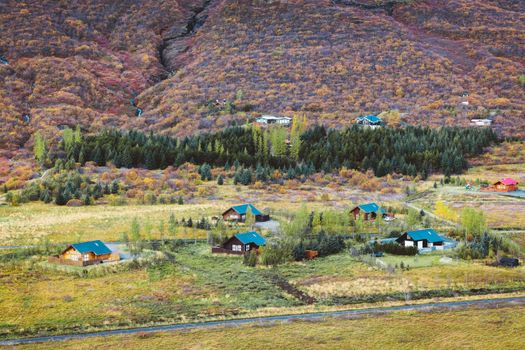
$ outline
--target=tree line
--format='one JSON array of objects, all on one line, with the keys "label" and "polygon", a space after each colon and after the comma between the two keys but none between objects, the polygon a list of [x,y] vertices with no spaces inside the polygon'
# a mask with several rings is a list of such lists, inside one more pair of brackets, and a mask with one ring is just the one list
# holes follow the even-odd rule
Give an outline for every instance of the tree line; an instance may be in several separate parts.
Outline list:
[{"label": "tree line", "polygon": [[102,166],[111,161],[116,167],[160,169],[170,166],[179,166],[187,162],[200,165],[205,165],[203,178],[208,178],[208,166],[227,166],[240,164],[244,168],[259,169],[260,178],[264,178],[269,170],[278,169],[291,175],[301,166],[301,172],[311,173],[315,171],[333,172],[343,167],[361,170],[372,169],[377,177],[395,172],[413,176],[419,175],[425,178],[432,172],[441,171],[446,175],[460,173],[468,167],[467,158],[482,153],[484,148],[497,140],[496,134],[489,128],[471,128],[447,127],[435,129],[419,127],[368,129],[355,126],[343,129],[331,129],[320,125],[307,129],[302,125],[292,127],[291,133],[281,127],[263,129],[256,127],[232,127],[221,131],[179,138],[151,133],[147,134],[136,130],[125,131],[113,129],[104,130],[95,135],[69,137],[62,142],[61,147],[67,159],[83,164],[87,161],[93,161]]}]

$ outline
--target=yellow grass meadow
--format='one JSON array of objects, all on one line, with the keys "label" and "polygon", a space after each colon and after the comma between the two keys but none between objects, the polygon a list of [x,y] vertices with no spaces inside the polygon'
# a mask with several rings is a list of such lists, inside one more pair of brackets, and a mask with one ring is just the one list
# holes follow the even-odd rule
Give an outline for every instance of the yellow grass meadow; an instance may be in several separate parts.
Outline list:
[{"label": "yellow grass meadow", "polygon": [[[233,327],[221,327],[193,330],[154,333],[100,338],[96,337],[62,342],[60,346],[67,349],[88,350],[100,347],[109,350],[124,348],[130,350],[183,349],[187,350],[216,349],[278,349],[301,350],[306,348],[325,349],[397,349],[401,350],[428,349],[521,349],[525,341],[525,306],[520,305],[498,308],[472,308],[456,310],[445,310],[437,312],[396,312],[391,314],[348,318],[329,318],[318,320],[265,324],[251,324]],[[43,343],[34,345],[14,346],[13,350],[27,350],[32,349],[47,350],[56,349],[57,344]]]}]

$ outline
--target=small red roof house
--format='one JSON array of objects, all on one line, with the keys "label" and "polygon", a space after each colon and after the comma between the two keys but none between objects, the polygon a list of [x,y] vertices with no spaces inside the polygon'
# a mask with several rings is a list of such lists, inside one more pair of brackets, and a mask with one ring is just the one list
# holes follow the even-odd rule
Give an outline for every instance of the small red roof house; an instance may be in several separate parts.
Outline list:
[{"label": "small red roof house", "polygon": [[511,178],[503,178],[502,180],[498,181],[495,183],[493,185],[496,191],[502,192],[506,192],[517,191],[518,189],[518,182]]}]

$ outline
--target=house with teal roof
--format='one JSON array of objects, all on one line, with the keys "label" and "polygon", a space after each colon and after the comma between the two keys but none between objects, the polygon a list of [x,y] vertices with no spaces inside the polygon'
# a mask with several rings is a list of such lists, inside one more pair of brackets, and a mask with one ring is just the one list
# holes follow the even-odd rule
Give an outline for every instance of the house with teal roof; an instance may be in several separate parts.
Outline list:
[{"label": "house with teal roof", "polygon": [[378,128],[382,126],[384,124],[382,119],[377,116],[373,115],[369,115],[365,116],[361,116],[355,119],[356,123],[356,124],[372,128]]},{"label": "house with teal roof", "polygon": [[434,229],[428,228],[405,232],[403,235],[396,239],[396,242],[403,246],[408,247],[416,247],[419,249],[429,248],[438,249],[444,249],[445,238],[439,235]]},{"label": "house with teal roof", "polygon": [[258,233],[254,231],[248,231],[250,232],[238,233],[227,240],[221,245],[212,248],[212,253],[221,253],[241,255],[245,254],[252,251],[258,251],[259,247],[266,245],[266,240],[263,236]]},{"label": "house with teal roof", "polygon": [[119,255],[115,253],[105,244],[99,240],[71,244],[58,255],[48,258],[49,262],[71,265],[85,266],[90,265],[97,264],[109,261],[115,261],[120,260]]},{"label": "house with teal roof", "polygon": [[255,222],[264,222],[270,220],[270,216],[263,213],[252,204],[243,204],[241,205],[234,206],[225,211],[222,215],[224,221],[245,222],[247,213],[250,211],[255,217]]},{"label": "house with teal roof", "polygon": [[384,218],[388,216],[387,211],[376,203],[372,202],[373,203],[361,204],[355,207],[350,211],[356,221],[358,217],[361,217],[364,221],[375,220],[379,214],[380,218]]}]

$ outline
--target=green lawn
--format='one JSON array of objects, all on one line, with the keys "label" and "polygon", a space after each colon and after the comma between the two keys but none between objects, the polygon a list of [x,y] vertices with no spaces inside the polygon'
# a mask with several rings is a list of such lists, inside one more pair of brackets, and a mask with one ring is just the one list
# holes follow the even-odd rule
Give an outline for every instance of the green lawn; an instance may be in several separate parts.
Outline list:
[{"label": "green lawn", "polygon": [[2,317],[0,324],[0,338],[13,334],[31,334],[37,331],[52,332],[71,331],[79,327],[128,326],[143,324],[150,322],[180,322],[247,314],[268,307],[288,307],[301,304],[264,277],[265,270],[244,267],[241,257],[212,256],[208,245],[199,244],[180,248],[176,253],[175,263],[165,262],[151,267],[113,273],[100,277],[83,278],[73,275],[39,267],[36,258],[0,263],[0,313]]},{"label": "green lawn", "polygon": [[[437,266],[445,264],[440,260],[443,256],[447,256],[443,253],[436,254],[424,254],[413,256],[404,256],[392,255],[388,254],[378,259],[389,265],[396,267],[400,267],[402,262],[405,267],[414,268],[434,266]],[[449,263],[455,263],[454,261]]]},{"label": "green lawn", "polygon": [[103,328],[136,326],[155,323],[170,323],[296,312],[305,308],[301,302],[273,283],[271,276],[277,274],[301,290],[316,298],[318,302],[307,309],[355,303],[386,301],[396,293],[457,288],[502,287],[525,286],[525,268],[503,269],[467,262],[437,266],[423,266],[393,273],[368,266],[345,253],[305,262],[285,264],[274,270],[262,267],[253,268],[244,266],[239,256],[212,255],[207,244],[191,244],[176,248],[174,262],[165,261],[151,266],[109,273],[98,277],[83,277],[40,267],[40,257],[0,259],[0,338],[27,335],[69,332],[79,329],[90,330]]}]

